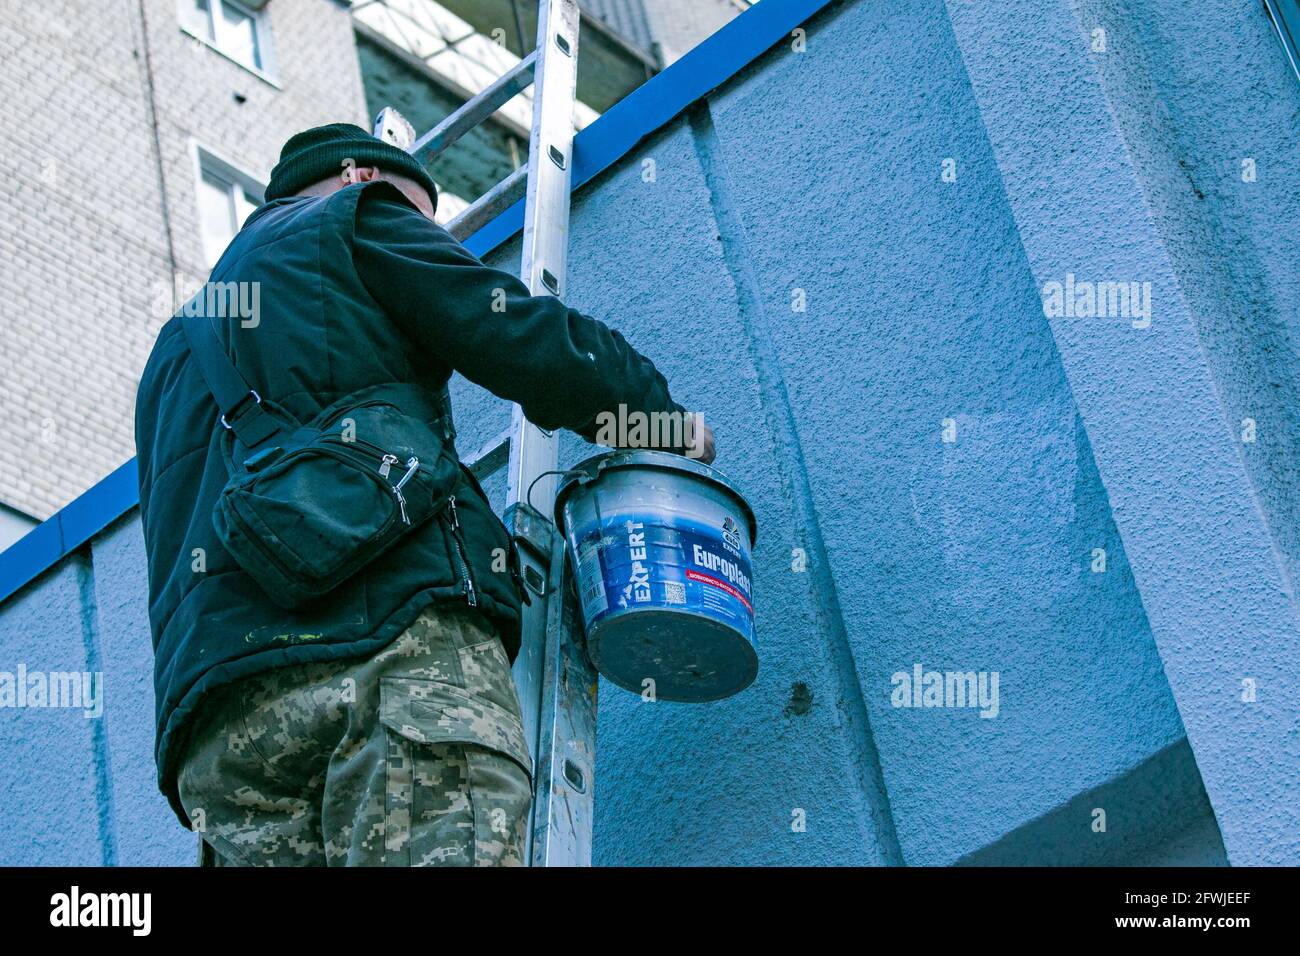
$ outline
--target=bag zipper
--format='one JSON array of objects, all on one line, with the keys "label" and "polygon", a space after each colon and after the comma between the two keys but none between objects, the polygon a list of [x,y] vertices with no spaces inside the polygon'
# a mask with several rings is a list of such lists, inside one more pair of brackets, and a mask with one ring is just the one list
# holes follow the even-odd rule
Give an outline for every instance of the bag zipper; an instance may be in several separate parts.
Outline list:
[{"label": "bag zipper", "polygon": [[[315,454],[326,455],[347,464],[349,460],[339,452],[324,448],[308,449],[297,449],[273,464],[270,468],[282,470],[295,460],[306,455]],[[281,573],[291,578],[297,574],[268,545],[264,543],[259,535],[247,535],[248,540],[274,565],[280,569]],[[352,560],[344,563],[344,568],[350,565],[363,566],[369,559],[367,549],[362,549]],[[375,534],[375,538],[382,538],[396,519],[396,515],[390,514]],[[377,485],[386,486],[386,482],[375,478]]]},{"label": "bag zipper", "polygon": [[463,589],[470,607],[477,607],[477,598],[475,589],[467,560],[456,507],[456,499],[454,494],[449,497],[447,508],[449,516],[449,523],[458,558]]},{"label": "bag zipper", "polygon": [[[449,497],[446,508],[456,552],[462,586],[469,607],[478,607],[477,593],[466,555],[466,548],[460,527],[454,494]],[[390,486],[397,500],[403,522],[410,525],[406,509],[406,502],[401,490],[419,468],[419,459],[413,456],[406,463],[407,471],[395,485]],[[399,463],[400,458],[361,438],[347,444],[359,444],[378,451],[381,457],[377,475],[388,481],[393,466]],[[515,570],[515,575],[521,590],[525,590],[522,580]],[[512,550],[515,544],[511,538]]]},{"label": "bag zipper", "polygon": [[[510,573],[516,585],[523,604],[531,606],[532,600],[522,574],[522,559],[515,536],[500,518],[492,511],[492,517],[505,534],[509,542],[511,554]],[[469,482],[483,500],[488,500],[479,480],[472,470],[461,463],[460,469]]]},{"label": "bag zipper", "polygon": [[[413,455],[406,463],[407,470],[403,476],[392,488],[399,505],[403,522],[409,526],[410,522],[406,509],[406,502],[401,490],[419,468],[419,459]],[[380,470],[381,475],[385,475],[385,470],[391,467],[387,459],[391,456],[386,455]]]},{"label": "bag zipper", "polygon": [[[325,436],[321,439],[332,444],[356,445],[369,450],[380,458],[378,473],[379,477],[389,482],[392,466],[401,461],[397,456],[385,451],[373,443],[360,439],[345,442],[332,436]],[[406,471],[396,484],[388,484],[399,506],[401,519],[406,526],[411,524],[406,507],[406,501],[401,489],[413,476],[419,468],[420,463],[417,457],[413,456],[406,461]]]}]

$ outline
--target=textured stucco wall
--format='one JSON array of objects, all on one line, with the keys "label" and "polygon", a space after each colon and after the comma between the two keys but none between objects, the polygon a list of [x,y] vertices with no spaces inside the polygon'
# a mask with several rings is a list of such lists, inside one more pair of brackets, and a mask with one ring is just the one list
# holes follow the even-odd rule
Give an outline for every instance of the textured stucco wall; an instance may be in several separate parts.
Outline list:
[{"label": "textured stucco wall", "polygon": [[[1091,57],[1186,302],[1230,426],[1240,434],[1245,419],[1254,422],[1255,440],[1238,446],[1283,563],[1289,592],[1295,598],[1300,564],[1300,477],[1295,466],[1300,454],[1300,251],[1293,239],[1300,227],[1300,169],[1271,145],[1294,139],[1300,105],[1296,80],[1269,19],[1252,3],[1215,4],[1191,18],[1178,0],[1130,0],[1126,3],[1084,2],[1076,4],[1080,26],[1107,29],[1108,49]],[[1206,42],[1206,37],[1233,37],[1233,43]]]},{"label": "textured stucco wall", "polygon": [[0,671],[15,675],[20,665],[28,671],[101,673],[102,713],[88,718],[81,708],[0,707],[0,755],[5,767],[0,784],[0,865],[186,865],[196,859],[194,837],[179,826],[156,787],[153,754],[154,732],[153,661],[147,614],[146,569],[138,513],[134,511],[0,608]]},{"label": "textured stucco wall", "polygon": [[[955,41],[940,4],[910,4],[905,10],[853,3],[811,23],[806,53],[780,48],[710,100],[708,114],[679,122],[636,152],[576,206],[569,292],[575,303],[605,317],[659,361],[688,404],[704,409],[718,430],[722,467],[746,485],[761,519],[758,590],[763,663],[758,684],[740,698],[702,708],[646,704],[610,688],[601,703],[596,854],[604,862],[834,861],[854,829],[873,834],[863,858],[952,863],[1016,831],[1055,835],[1018,843],[1021,861],[1056,858],[1064,842],[1078,859],[1120,859],[1208,810],[1198,786],[1170,788],[1175,806],[1132,800],[1095,836],[1090,808],[1066,821],[1051,815],[1080,792],[1170,770],[1155,758],[1183,732],[1019,238]],[[897,709],[890,705],[891,675],[919,663],[927,668],[1000,671],[1003,712],[989,721],[970,711]],[[790,571],[795,547],[812,558],[807,574]],[[1107,549],[1107,572],[1090,572],[1093,548]],[[808,811],[809,832],[790,833],[791,814]],[[958,157],[957,182],[941,181],[942,163]],[[873,815],[887,789],[892,826]],[[654,254],[629,257],[611,234]],[[957,422],[957,442],[942,443],[943,421]],[[796,288],[807,293],[807,312],[791,311]],[[708,725],[735,728],[735,734],[700,734]]]},{"label": "textured stucco wall", "polygon": [[[85,718],[82,710],[21,708],[0,707],[0,749],[4,767],[0,780],[0,865],[95,865],[109,862],[99,781],[102,752],[99,720]],[[88,672],[84,608],[89,581],[83,558],[74,555],[40,580],[39,585],[20,598],[6,603],[0,613],[3,653],[0,670],[17,676],[20,666],[31,672]]]},{"label": "textured stucco wall", "polygon": [[[837,3],[809,23],[803,53],[782,44],[643,143],[575,196],[568,283],[572,303],[611,322],[660,364],[680,401],[703,410],[719,436],[719,465],[746,489],[760,524],[755,570],[761,666],[757,684],[736,698],[703,706],[651,703],[606,684],[601,692],[595,845],[597,863],[1219,864],[1295,859],[1295,760],[1284,735],[1294,724],[1294,667],[1283,657],[1296,621],[1275,550],[1282,510],[1254,506],[1261,476],[1295,466],[1275,444],[1266,469],[1246,465],[1216,390],[1220,376],[1257,374],[1198,348],[1188,286],[1204,275],[1168,249],[1179,206],[1158,206],[1123,110],[1141,111],[1143,88],[1105,79],[1086,49],[1086,16],[1065,2],[1011,15],[992,5],[916,0],[907,4]],[[0,788],[0,820],[32,842],[0,842],[8,860],[147,862],[189,859],[192,846],[152,791],[149,666],[138,530],[132,516],[0,607],[0,659],[102,660],[110,675],[103,726],[77,716],[56,736],[46,714],[0,713],[16,730],[0,739],[5,765],[33,769]],[[1161,307],[1142,341],[1126,323],[1082,325],[1045,318],[1039,289],[1065,270],[1153,281]],[[999,714],[990,720],[971,709],[894,707],[892,675],[924,669],[998,672]],[[463,452],[506,425],[508,407],[459,379],[454,389]],[[1174,88],[1199,77],[1200,64],[1179,58],[1146,65]],[[1259,135],[1253,151],[1278,163],[1291,143],[1280,124]],[[59,830],[37,800],[53,790],[81,829]],[[1241,707],[1240,678],[1262,668],[1258,703]],[[1060,122],[1052,98],[1066,89],[1075,123]],[[517,240],[490,258],[515,269]],[[567,436],[563,462],[593,451]],[[49,612],[58,621],[53,638],[32,628]],[[1279,303],[1287,288],[1257,274]]]},{"label": "textured stucco wall", "polygon": [[[814,27],[806,54],[792,54],[721,95],[712,109],[747,244],[743,251],[798,423],[804,478],[820,521],[856,676],[876,737],[904,859],[917,863],[948,863],[1146,757],[1181,733],[1105,504],[1017,239],[961,64],[937,6],[911,3],[905,11],[861,3]],[[971,711],[897,709],[890,704],[891,675],[920,663],[927,669],[999,671],[1003,710],[992,720]],[[780,120],[797,113],[800,97],[835,105],[815,127]],[[850,71],[864,49],[893,50],[856,81]],[[1093,546],[1109,547],[1113,557],[1105,575],[1091,576],[1086,561]],[[790,176],[804,183],[795,203],[778,207],[769,200]],[[794,287],[807,289],[808,312],[790,312]],[[943,159],[959,156],[956,183],[941,180]],[[870,174],[830,177],[827,168],[871,170]],[[952,443],[942,441],[945,418],[956,425]]]},{"label": "textured stucco wall", "polygon": [[[1285,76],[1281,50],[1261,42],[1269,26],[1240,11],[1234,30],[1215,36],[1226,51],[1208,59],[1151,46],[1176,15],[1161,4],[1076,11],[1070,3],[1007,3],[997,7],[956,0],[947,5],[1030,267],[1039,286],[1072,274],[1087,280],[1150,283],[1150,324],[1110,317],[1052,319],[1052,333],[1094,452],[1179,711],[1233,863],[1295,863],[1300,853],[1300,802],[1295,798],[1300,751],[1295,734],[1300,658],[1296,653],[1297,611],[1289,582],[1287,544],[1296,534],[1296,515],[1279,472],[1294,480],[1299,465],[1284,413],[1296,366],[1295,346],[1287,336],[1293,276],[1275,285],[1253,256],[1273,239],[1272,231],[1249,231],[1251,219],[1293,220],[1294,198],[1284,186],[1241,183],[1239,156],[1254,154],[1265,171],[1286,164],[1299,91]],[[1172,98],[1189,117],[1184,124],[1170,112],[1164,90],[1198,90],[1228,81],[1228,65],[1250,74],[1229,81],[1267,89],[1289,106],[1290,125],[1276,112],[1257,122],[1239,119],[1254,95],[1217,103],[1213,124],[1189,91]],[[1259,416],[1268,441],[1246,442],[1240,419]],[[1093,45],[1097,23],[1123,24],[1101,50]],[[1239,136],[1235,143],[1208,129],[1215,124]],[[1279,267],[1285,251],[1268,255]]]}]

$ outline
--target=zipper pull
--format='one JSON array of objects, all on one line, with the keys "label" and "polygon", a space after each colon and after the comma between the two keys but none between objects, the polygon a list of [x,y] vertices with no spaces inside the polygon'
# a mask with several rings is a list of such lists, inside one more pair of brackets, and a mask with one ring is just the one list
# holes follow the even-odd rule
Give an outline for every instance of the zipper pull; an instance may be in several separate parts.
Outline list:
[{"label": "zipper pull", "polygon": [[467,574],[465,578],[465,589],[468,605],[471,607],[477,607],[477,601],[476,592],[471,578]]},{"label": "zipper pull", "polygon": [[399,491],[410,479],[418,469],[420,464],[417,457],[412,456],[406,463],[407,471],[394,487],[394,491]]},{"label": "zipper pull", "polygon": [[389,454],[385,454],[382,459],[378,472],[380,477],[387,479],[391,471],[392,465],[396,464],[399,460],[395,455]]},{"label": "zipper pull", "polygon": [[460,528],[456,506],[456,500],[455,495],[451,495],[448,502],[452,530]]},{"label": "zipper pull", "polygon": [[407,471],[399,481],[392,487],[399,505],[402,520],[406,525],[411,525],[406,508],[406,502],[401,490],[418,469],[419,461],[417,457],[412,456],[407,463]]}]

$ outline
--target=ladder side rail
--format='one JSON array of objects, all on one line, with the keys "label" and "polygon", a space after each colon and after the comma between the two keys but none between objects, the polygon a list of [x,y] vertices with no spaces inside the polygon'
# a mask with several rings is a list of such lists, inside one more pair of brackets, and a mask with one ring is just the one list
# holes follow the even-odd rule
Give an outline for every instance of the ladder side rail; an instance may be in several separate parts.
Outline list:
[{"label": "ladder side rail", "polygon": [[538,750],[541,757],[536,775],[534,828],[531,863],[536,866],[590,866],[592,857],[598,678],[585,649],[577,596],[567,564],[562,541],[558,541],[553,553],[551,581],[557,582],[549,601],[545,652],[543,658],[542,692]]},{"label": "ladder side rail", "polygon": [[[546,641],[543,653],[535,799],[538,811],[530,861],[543,866],[583,865],[591,862],[594,810],[594,775],[597,703],[597,678],[580,640],[576,639],[582,626],[575,591],[570,582],[563,544],[557,537],[550,541],[551,569],[547,580],[559,583],[548,597],[546,624]],[[512,434],[507,428],[461,461],[483,481],[507,465]],[[535,536],[550,535],[539,526]]]},{"label": "ladder side rail", "polygon": [[[594,774],[594,738],[584,742],[585,747],[569,748],[567,727],[556,726],[557,694],[566,695],[578,682],[557,683],[566,672],[558,657],[575,639],[563,612],[565,585],[560,537],[549,520],[555,492],[558,455],[558,437],[529,423],[519,407],[514,406],[507,483],[507,522],[517,531],[526,586],[540,581],[542,594],[534,587],[531,604],[524,611],[522,647],[513,667],[524,713],[525,732],[535,748],[537,785],[529,843],[530,861],[535,865],[587,865],[590,861],[590,804]],[[573,117],[580,14],[575,0],[543,0],[539,8],[537,57],[520,275],[532,294],[564,295],[572,176]],[[584,839],[557,839],[559,821],[576,816],[588,830]],[[581,792],[563,777],[566,765],[586,782]]]}]

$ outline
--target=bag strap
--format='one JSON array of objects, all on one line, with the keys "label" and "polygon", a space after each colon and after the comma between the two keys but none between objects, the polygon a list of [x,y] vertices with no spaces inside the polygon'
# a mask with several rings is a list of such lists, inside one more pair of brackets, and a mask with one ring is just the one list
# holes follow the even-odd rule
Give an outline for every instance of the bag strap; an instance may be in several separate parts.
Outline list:
[{"label": "bag strap", "polygon": [[[262,408],[260,395],[248,385],[226,353],[207,316],[182,314],[182,327],[191,352],[198,364],[202,376],[220,410],[219,420],[222,426],[232,431],[245,447],[251,450],[270,438],[287,430],[275,417]],[[449,388],[445,384],[438,394],[445,439],[454,442],[455,430]]]},{"label": "bag strap", "polygon": [[219,420],[222,426],[231,431],[247,449],[252,449],[286,429],[261,406],[262,399],[246,382],[226,353],[207,316],[184,313],[182,317],[182,326],[187,342],[207,386],[220,410]]},{"label": "bag strap", "polygon": [[450,396],[449,385],[445,384],[438,394],[438,402],[440,406],[442,424],[444,437],[448,442],[453,443],[456,436]]}]

